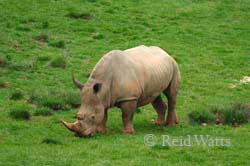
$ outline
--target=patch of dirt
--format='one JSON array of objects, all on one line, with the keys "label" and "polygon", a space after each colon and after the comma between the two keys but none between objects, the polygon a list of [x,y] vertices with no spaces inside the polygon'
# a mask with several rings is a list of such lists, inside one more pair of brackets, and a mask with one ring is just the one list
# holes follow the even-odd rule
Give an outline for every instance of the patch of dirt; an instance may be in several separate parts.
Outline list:
[{"label": "patch of dirt", "polygon": [[23,49],[21,47],[20,43],[16,41],[16,42],[13,43],[13,48],[18,51],[22,51]]},{"label": "patch of dirt", "polygon": [[242,108],[246,110],[250,110],[250,104],[246,104],[242,105]]},{"label": "patch of dirt", "polygon": [[0,58],[0,66],[3,66],[5,63],[4,59]]},{"label": "patch of dirt", "polygon": [[244,76],[243,79],[240,80],[240,83],[250,83],[250,77],[248,76]]},{"label": "patch of dirt", "polygon": [[9,88],[10,87],[10,83],[6,81],[7,82],[5,82],[1,84],[0,85],[0,89],[3,88]]},{"label": "patch of dirt", "polygon": [[112,134],[116,134],[116,131],[114,130],[111,131]]},{"label": "patch of dirt", "polygon": [[74,12],[70,12],[67,16],[74,19],[80,19],[91,20],[92,18],[91,14],[89,13],[82,13]]},{"label": "patch of dirt", "polygon": [[57,104],[54,105],[50,108],[54,109],[52,110],[56,112],[60,110],[61,108],[61,106]]},{"label": "patch of dirt", "polygon": [[33,26],[34,24],[34,22],[32,21],[28,21],[30,22],[23,23],[28,26]]},{"label": "patch of dirt", "polygon": [[88,58],[84,60],[85,65],[86,64],[90,64],[91,62],[90,58]]},{"label": "patch of dirt", "polygon": [[231,89],[233,89],[237,87],[237,84],[230,84],[229,87]]},{"label": "patch of dirt", "polygon": [[233,83],[229,85],[230,90],[231,89],[235,88],[240,85],[243,84],[245,84],[250,83],[250,76],[244,76],[243,79],[240,80],[239,83]]},{"label": "patch of dirt", "polygon": [[34,38],[39,42],[48,42],[49,40],[49,36],[46,34],[40,34]]},{"label": "patch of dirt", "polygon": [[217,112],[215,114],[216,119],[215,120],[215,124],[218,125],[223,125],[224,122],[221,118],[220,114]]},{"label": "patch of dirt", "polygon": [[232,127],[235,128],[239,128],[241,126],[239,124],[235,122],[236,123],[233,123]]},{"label": "patch of dirt", "polygon": [[29,79],[25,76],[22,76],[18,79],[24,80],[28,80]]},{"label": "patch of dirt", "polygon": [[90,15],[86,15],[82,17],[83,19],[87,20],[91,20],[92,18],[92,16]]}]

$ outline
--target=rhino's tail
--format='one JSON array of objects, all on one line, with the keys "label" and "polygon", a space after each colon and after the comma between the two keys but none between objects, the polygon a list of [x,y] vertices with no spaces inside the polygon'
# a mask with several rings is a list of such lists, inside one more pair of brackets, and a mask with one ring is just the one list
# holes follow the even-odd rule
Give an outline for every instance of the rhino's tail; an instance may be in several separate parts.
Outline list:
[{"label": "rhino's tail", "polygon": [[173,74],[172,79],[168,87],[165,91],[165,94],[167,95],[168,99],[169,97],[176,98],[178,91],[180,83],[181,77],[180,73],[179,68],[176,62],[174,62],[174,70]]}]

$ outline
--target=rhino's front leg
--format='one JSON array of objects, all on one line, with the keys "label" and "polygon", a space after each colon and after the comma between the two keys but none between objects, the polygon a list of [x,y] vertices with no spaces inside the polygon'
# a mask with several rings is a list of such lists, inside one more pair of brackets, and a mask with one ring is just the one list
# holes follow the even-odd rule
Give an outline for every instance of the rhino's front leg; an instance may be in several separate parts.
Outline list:
[{"label": "rhino's front leg", "polygon": [[101,133],[106,133],[107,132],[106,128],[106,124],[108,116],[107,111],[109,110],[105,109],[104,112],[104,117],[102,121],[99,126],[98,125],[97,131]]},{"label": "rhino's front leg", "polygon": [[126,134],[134,134],[135,132],[133,126],[133,114],[135,111],[137,107],[137,102],[135,101],[126,101],[128,102],[124,102],[120,104],[120,108],[122,109],[122,113],[123,127],[123,133]]}]

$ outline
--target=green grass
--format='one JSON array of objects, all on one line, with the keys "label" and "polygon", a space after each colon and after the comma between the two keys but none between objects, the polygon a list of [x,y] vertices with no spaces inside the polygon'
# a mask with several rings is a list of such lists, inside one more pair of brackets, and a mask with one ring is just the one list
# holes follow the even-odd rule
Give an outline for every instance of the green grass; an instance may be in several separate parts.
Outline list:
[{"label": "green grass", "polygon": [[228,107],[227,107],[223,109],[217,109],[213,110],[214,112],[218,114],[219,117],[218,118],[222,120],[225,124],[238,124],[249,123],[250,121],[250,105],[248,104],[242,104],[238,103]]},{"label": "green grass", "polygon": [[46,34],[40,34],[34,38],[37,39],[35,40],[42,42],[48,42],[49,40],[49,36]]},{"label": "green grass", "polygon": [[0,67],[4,67],[6,63],[6,60],[2,57],[0,57]]},{"label": "green grass", "polygon": [[24,98],[24,93],[19,89],[17,89],[12,93],[11,94],[9,97],[10,100],[19,100]]},{"label": "green grass", "polygon": [[61,144],[61,142],[59,142],[56,140],[50,138],[46,138],[42,140],[42,143],[47,144],[55,144],[53,145]]},{"label": "green grass", "polygon": [[[242,125],[238,128],[233,128],[229,125],[221,126],[212,125],[202,126],[189,123],[188,114],[193,111],[200,111],[217,106],[226,107],[233,103],[249,103],[249,94],[250,84],[240,84],[233,88],[229,85],[237,83],[245,76],[249,76],[250,48],[249,38],[250,32],[250,2],[246,0],[238,1],[226,0],[222,1],[190,0],[159,1],[85,0],[65,1],[61,0],[43,1],[32,0],[12,1],[2,0],[0,4],[0,77],[1,83],[8,82],[9,88],[0,88],[0,165],[165,165],[249,165],[250,133],[250,127],[249,123]],[[62,126],[60,122],[62,118],[71,122],[75,121],[76,110],[69,101],[65,99],[68,93],[77,101],[76,94],[80,92],[72,85],[71,77],[72,71],[81,82],[85,82],[88,75],[101,57],[110,50],[130,48],[141,44],[160,46],[175,58],[179,65],[182,78],[177,105],[177,113],[180,119],[180,124],[175,127],[160,127],[153,124],[156,114],[151,105],[140,108],[139,113],[134,116],[135,135],[122,135],[121,112],[115,108],[109,111],[108,133],[104,135],[98,134],[91,138],[86,139],[77,137]],[[167,134],[174,138],[187,135],[202,134],[230,138],[232,143],[231,147],[213,147],[203,146],[181,147],[160,147],[162,134]],[[33,116],[28,120],[17,120],[8,114],[20,101],[29,105],[29,110],[31,114],[37,109],[57,103],[62,107],[50,116]],[[145,134],[155,134],[158,139],[156,146],[150,147],[144,145],[144,138]],[[25,93],[25,97],[19,100],[10,100],[9,98],[16,88]],[[45,92],[52,91],[63,92],[64,96],[56,95],[48,95],[48,98],[43,98]],[[58,57],[66,57],[66,67],[58,60],[54,60]],[[60,65],[51,66],[52,61]],[[35,102],[29,102],[32,95]],[[34,90],[39,94],[34,96]]]},{"label": "green grass", "polygon": [[0,79],[0,89],[7,88],[11,87],[10,86],[10,83],[7,81]]},{"label": "green grass", "polygon": [[40,107],[46,107],[51,109],[55,111],[64,110],[68,110],[71,108],[75,108],[79,106],[81,102],[80,101],[80,97],[79,92],[74,91],[70,90],[63,91],[53,89],[55,90],[47,90],[42,91],[42,92],[38,90],[34,90],[30,95],[28,101],[29,103],[34,104]]},{"label": "green grass", "polygon": [[56,57],[55,58],[51,60],[50,65],[52,67],[66,68],[67,64],[67,62],[65,58],[60,56]]},{"label": "green grass", "polygon": [[191,124],[200,124],[204,123],[215,124],[219,124],[236,125],[250,122],[250,104],[234,103],[236,104],[234,104],[227,106],[223,106],[210,108],[205,111],[193,111],[188,114],[189,118]]},{"label": "green grass", "polygon": [[15,104],[10,106],[9,109],[9,114],[11,118],[19,120],[29,120],[31,118],[30,109],[31,109],[30,106],[25,103],[19,102],[20,103],[15,103]]},{"label": "green grass", "polygon": [[38,108],[34,111],[33,115],[38,116],[49,116],[53,114],[52,110],[48,108],[44,107],[40,107],[42,108]]},{"label": "green grass", "polygon": [[48,45],[54,47],[61,48],[65,48],[65,42],[62,40],[58,40],[60,41],[50,41]]},{"label": "green grass", "polygon": [[216,117],[215,116],[212,112],[208,111],[194,111],[192,112],[188,115],[190,120],[190,123],[193,124],[200,124],[204,123],[215,124]]}]

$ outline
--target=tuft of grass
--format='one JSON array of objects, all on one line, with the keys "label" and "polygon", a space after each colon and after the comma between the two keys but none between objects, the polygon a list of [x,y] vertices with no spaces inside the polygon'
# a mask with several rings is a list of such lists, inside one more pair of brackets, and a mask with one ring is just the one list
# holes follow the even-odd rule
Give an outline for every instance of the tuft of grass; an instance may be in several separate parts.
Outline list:
[{"label": "tuft of grass", "polygon": [[23,103],[18,103],[20,104],[16,104],[10,108],[9,116],[14,119],[21,120],[29,120],[31,117],[30,111],[29,113],[30,108],[27,104]]},{"label": "tuft of grass", "polygon": [[24,120],[29,120],[31,116],[30,112],[27,110],[14,110],[10,112],[10,116],[15,119]]},{"label": "tuft of grass", "polygon": [[75,108],[79,107],[80,103],[80,95],[74,92],[69,91],[63,92],[57,91],[51,90],[53,91],[44,92],[44,93],[36,91],[33,92],[30,97],[29,100],[30,103],[36,104],[39,106],[50,108],[52,110],[56,111],[63,110],[67,110],[71,108]]},{"label": "tuft of grass", "polygon": [[97,33],[93,35],[93,39],[95,39],[99,40],[104,38],[104,35]]},{"label": "tuft of grass", "polygon": [[59,145],[63,144],[61,142],[51,138],[45,138],[40,142],[44,144],[50,144]]},{"label": "tuft of grass", "polygon": [[211,108],[206,111],[192,111],[188,116],[191,124],[192,123],[198,123],[196,124],[206,123],[226,124],[231,125],[238,124],[249,123],[250,121],[250,104],[249,104],[235,103],[237,104],[232,104],[232,105],[221,108],[222,107],[215,107]]},{"label": "tuft of grass", "polygon": [[62,68],[66,68],[67,66],[67,61],[65,57],[59,56],[57,57],[55,57],[55,58],[51,60],[50,65],[51,67]]},{"label": "tuft of grass", "polygon": [[36,22],[35,21],[35,19],[33,18],[22,18],[20,21],[20,23],[24,24],[28,24]]},{"label": "tuft of grass", "polygon": [[68,109],[67,105],[66,107],[63,100],[63,99],[59,97],[55,96],[48,96],[47,98],[43,98],[41,101],[41,103],[44,107],[48,107],[55,111],[64,110]]},{"label": "tuft of grass", "polygon": [[140,108],[137,108],[135,112],[135,113],[139,113],[138,114],[142,112]]},{"label": "tuft of grass", "polygon": [[35,66],[35,61],[25,61],[21,62],[12,62],[8,64],[8,68],[11,70],[22,71],[27,71],[32,70]]},{"label": "tuft of grass", "polygon": [[10,94],[9,99],[12,100],[20,100],[24,98],[24,94],[23,91],[19,90],[21,89],[17,89],[12,93]]},{"label": "tuft of grass", "polygon": [[69,91],[65,93],[64,99],[63,99],[65,104],[69,105],[73,108],[78,108],[80,106],[81,102],[81,100],[79,92],[73,91]]},{"label": "tuft of grass", "polygon": [[45,55],[40,55],[37,57],[37,61],[41,61],[41,62],[45,61],[49,61],[51,58],[49,56]]},{"label": "tuft of grass", "polygon": [[89,2],[93,3],[97,2],[97,0],[86,0]]},{"label": "tuft of grass", "polygon": [[43,23],[42,21],[42,26],[40,26],[44,29],[50,28],[49,27],[49,22],[48,21],[44,21]]},{"label": "tuft of grass", "polygon": [[53,114],[52,110],[46,107],[41,107],[43,108],[39,108],[35,109],[34,113],[33,114],[33,115],[38,116],[49,116]]},{"label": "tuft of grass", "polygon": [[75,19],[83,19],[88,20],[92,19],[92,17],[90,13],[88,12],[80,12],[82,13],[74,11],[70,11],[67,15],[69,17]]},{"label": "tuft of grass", "polygon": [[49,41],[48,45],[52,47],[61,48],[65,48],[65,41],[63,40],[57,40],[59,41],[56,40],[54,41]]},{"label": "tuft of grass", "polygon": [[27,26],[21,25],[20,25],[16,27],[16,30],[21,31],[27,31],[25,32],[31,31],[31,28]]},{"label": "tuft of grass", "polygon": [[151,149],[158,150],[169,150],[170,148],[170,146],[164,146],[161,144],[156,144],[150,148],[153,148]]},{"label": "tuft of grass", "polygon": [[218,115],[218,117],[216,117],[224,123],[222,124],[233,124],[231,125],[238,124],[249,123],[250,121],[250,104],[235,103],[228,107],[216,109],[214,109],[211,111]]},{"label": "tuft of grass", "polygon": [[211,124],[215,122],[215,116],[212,112],[208,111],[192,111],[192,112],[188,114],[189,120],[191,124],[197,124],[206,123]]}]

